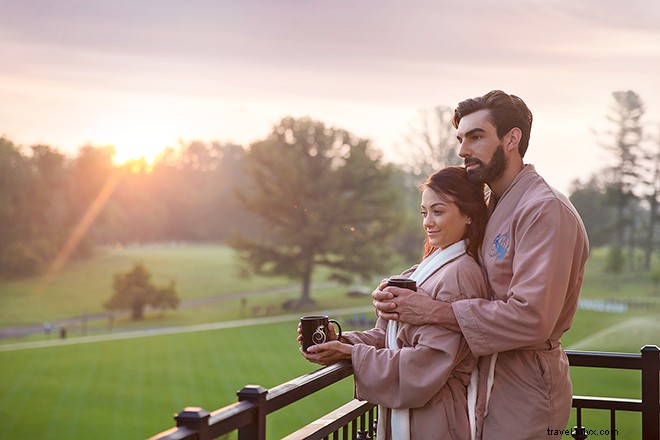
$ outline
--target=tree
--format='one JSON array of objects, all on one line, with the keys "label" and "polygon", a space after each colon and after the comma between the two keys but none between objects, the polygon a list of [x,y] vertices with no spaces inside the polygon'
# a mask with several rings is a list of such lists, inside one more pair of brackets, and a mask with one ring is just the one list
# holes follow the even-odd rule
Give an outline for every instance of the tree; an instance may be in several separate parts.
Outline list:
[{"label": "tree", "polygon": [[237,250],[245,274],[278,275],[301,281],[301,297],[292,307],[300,307],[313,302],[310,295],[313,272],[318,265],[330,269],[330,278],[345,283],[358,275],[366,278],[386,269],[391,255],[391,240],[400,225],[398,217],[399,203],[396,190],[393,186],[393,166],[382,164],[380,155],[367,140],[357,139],[345,130],[326,127],[323,123],[306,118],[296,119],[288,117],[274,127],[267,139],[252,144],[246,156],[246,171],[251,178],[250,188],[238,191],[240,203],[260,220],[253,232],[235,234],[230,244]]},{"label": "tree", "polygon": [[615,221],[615,209],[610,201],[608,194],[608,188],[598,175],[593,175],[585,184],[576,179],[572,184],[570,192],[570,199],[573,204],[580,214],[588,234],[591,248],[611,244],[614,235]]},{"label": "tree", "polygon": [[651,259],[654,249],[656,240],[655,233],[658,217],[660,190],[660,130],[658,137],[655,141],[655,145],[647,150],[644,158],[646,163],[650,164],[646,171],[645,188],[645,196],[649,206],[649,218],[645,243],[644,269],[648,271],[651,269]]},{"label": "tree", "polygon": [[459,165],[463,162],[458,155],[455,131],[451,123],[453,111],[450,107],[442,106],[437,106],[431,110],[421,110],[417,119],[410,124],[409,133],[406,137],[405,151],[400,155],[405,158],[404,169],[412,173],[418,179],[424,179],[438,170],[451,165]]},{"label": "tree", "polygon": [[41,145],[33,146],[31,158],[22,154],[21,149],[5,138],[0,138],[0,276],[7,277],[27,276],[34,275],[44,268],[55,256],[63,243],[69,228],[68,215],[70,207],[67,196],[68,178],[65,157],[47,146]]},{"label": "tree", "polygon": [[247,228],[249,224],[235,197],[233,186],[244,186],[246,179],[242,163],[246,151],[240,146],[215,142],[207,143],[195,141],[188,144],[181,143],[178,150],[170,149],[156,162],[151,172],[131,173],[125,176],[113,195],[113,200],[119,206],[124,218],[119,238],[124,241],[184,240],[189,241],[223,241],[227,239],[232,229]]},{"label": "tree", "polygon": [[34,180],[27,160],[21,153],[19,148],[6,138],[0,137],[0,274],[7,277],[33,274],[42,262],[29,240],[31,239],[29,224],[26,212],[30,204],[30,191]]},{"label": "tree", "polygon": [[113,164],[112,159],[115,153],[114,148],[110,146],[97,147],[87,145],[80,148],[70,168],[70,208],[69,213],[72,230],[80,234],[78,239],[72,242],[74,246],[74,256],[88,256],[93,252],[95,244],[105,241],[110,241],[114,227],[112,219],[108,215],[115,212],[111,196],[120,180],[121,175]]},{"label": "tree", "polygon": [[151,274],[142,263],[135,263],[132,269],[125,273],[116,273],[114,276],[114,295],[103,306],[110,311],[127,310],[131,311],[131,316],[133,320],[140,320],[144,318],[145,307],[149,306],[163,310],[168,308],[172,309],[176,309],[180,302],[175,290],[175,284],[173,280],[167,286],[159,287],[152,284],[151,279]]},{"label": "tree", "polygon": [[616,208],[616,245],[623,249],[625,245],[625,234],[627,228],[631,237],[634,233],[630,220],[626,215],[627,208],[636,198],[634,191],[635,187],[640,183],[640,170],[639,165],[642,152],[640,144],[643,138],[642,116],[644,115],[644,106],[639,96],[634,91],[617,91],[612,94],[615,104],[607,118],[614,127],[607,133],[612,139],[601,144],[612,154],[614,160],[612,165],[608,169],[611,176],[610,184]]},{"label": "tree", "polygon": [[623,269],[624,263],[623,250],[616,244],[609,247],[607,256],[605,264],[605,268],[606,272],[616,275],[621,273]]}]

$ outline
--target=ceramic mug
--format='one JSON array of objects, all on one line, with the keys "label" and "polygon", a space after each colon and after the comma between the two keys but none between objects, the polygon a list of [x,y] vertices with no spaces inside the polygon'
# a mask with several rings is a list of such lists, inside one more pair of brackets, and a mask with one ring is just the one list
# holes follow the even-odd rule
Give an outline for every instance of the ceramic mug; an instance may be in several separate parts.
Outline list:
[{"label": "ceramic mug", "polygon": [[415,291],[417,290],[415,280],[406,277],[398,276],[393,276],[393,277],[388,278],[387,286],[392,286],[409,289]]},{"label": "ceramic mug", "polygon": [[326,315],[312,315],[310,316],[304,316],[300,318],[302,334],[302,348],[306,351],[310,346],[323,343],[328,341],[329,327],[330,323],[335,324],[338,329],[337,338],[341,338],[342,330],[338,321],[331,319]]}]

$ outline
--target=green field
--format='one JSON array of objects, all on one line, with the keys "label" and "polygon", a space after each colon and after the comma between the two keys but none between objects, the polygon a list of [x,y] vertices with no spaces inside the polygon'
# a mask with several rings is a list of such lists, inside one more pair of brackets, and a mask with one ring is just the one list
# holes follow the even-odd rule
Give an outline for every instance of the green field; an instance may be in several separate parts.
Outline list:
[{"label": "green field", "polygon": [[[191,332],[120,340],[16,350],[8,345],[31,339],[6,341],[0,347],[0,359],[4,373],[0,378],[0,438],[76,439],[81,438],[118,439],[143,438],[173,426],[172,414],[186,406],[201,406],[210,411],[236,401],[236,391],[246,384],[258,384],[268,388],[317,369],[300,357],[295,339],[296,319],[289,322],[219,330]],[[38,297],[39,279],[0,284],[2,327],[78,315],[82,306],[90,313],[101,310],[99,305],[110,293],[109,279],[115,270],[127,270],[135,259],[143,260],[152,271],[156,283],[176,278],[182,297],[189,299],[291,285],[287,280],[236,280],[229,250],[221,246],[193,246],[177,247],[165,245],[108,250],[87,263],[73,263]],[[660,342],[660,329],[655,321],[656,312],[633,311],[622,314],[578,311],[573,327],[562,340],[566,348],[593,350],[637,352],[643,344]],[[347,380],[269,417],[268,438],[277,439],[349,400],[352,396],[352,379]],[[640,398],[639,373],[598,369],[572,368],[575,394]],[[150,316],[145,322],[135,324],[124,320],[117,321],[115,330],[193,324],[241,317],[240,304],[235,299]],[[651,284],[640,275],[631,278],[630,289],[619,279],[618,284],[604,282],[597,252],[586,277],[584,296],[589,297],[652,296]],[[369,298],[347,298],[340,287],[327,287],[313,292],[319,299],[319,310],[371,304]],[[616,413],[620,439],[639,438],[640,415]],[[290,292],[250,297],[248,311],[252,305],[277,304],[298,294],[293,285]],[[584,424],[591,428],[609,429],[609,412],[595,411],[584,415]],[[103,332],[105,323],[90,324],[89,332]],[[44,335],[36,335],[31,340],[44,340]]]},{"label": "green field", "polygon": [[[235,297],[231,300],[210,302],[196,307],[183,307],[173,312],[151,314],[145,322],[132,322],[127,319],[117,319],[114,323],[114,330],[129,330],[139,328],[185,325],[217,321],[231,320],[254,315],[256,309],[268,309],[273,314],[286,313],[279,306],[287,299],[298,298],[301,286],[285,278],[245,277],[239,276],[232,250],[224,246],[207,244],[189,245],[158,244],[154,245],[122,247],[102,250],[91,260],[71,262],[47,284],[39,278],[10,281],[0,281],[0,327],[36,325],[72,317],[104,313],[103,304],[112,294],[113,274],[128,271],[135,262],[142,261],[152,274],[152,281],[156,284],[165,284],[175,279],[177,293],[183,301],[208,298]],[[360,299],[349,298],[343,295],[347,288],[328,284],[324,278],[324,270],[319,270],[313,281],[323,283],[326,287],[316,287],[314,294],[320,308],[337,307],[350,307],[361,304]],[[108,321],[96,322],[89,321],[85,328],[90,331],[106,331]],[[80,327],[70,327],[69,332],[81,333]],[[244,292],[246,302],[243,306],[239,298]],[[272,289],[278,289],[278,293],[268,294]]]},{"label": "green field", "polygon": [[71,262],[50,280],[36,278],[24,280],[0,282],[0,327],[40,323],[77,316],[104,312],[102,305],[112,294],[113,274],[128,271],[135,262],[142,261],[152,274],[152,281],[156,284],[165,284],[175,279],[177,292],[182,300],[204,298],[216,295],[228,295],[237,292],[292,285],[291,281],[282,278],[238,277],[231,249],[218,245],[186,245],[161,244],[157,245],[120,247],[100,250],[95,257],[89,260]]},{"label": "green field", "polygon": [[[246,384],[257,384],[270,387],[316,369],[299,355],[295,332],[296,322],[203,332],[188,333],[6,352],[0,353],[4,373],[0,381],[0,413],[4,421],[0,427],[0,438],[31,439],[81,439],[85,438],[112,439],[145,438],[173,425],[172,413],[191,405],[214,409],[236,401],[236,391]],[[304,400],[304,405],[295,405],[270,419],[271,439],[287,433],[287,427],[302,420],[310,421],[328,411],[351,394],[351,380],[346,380],[319,396]]]}]

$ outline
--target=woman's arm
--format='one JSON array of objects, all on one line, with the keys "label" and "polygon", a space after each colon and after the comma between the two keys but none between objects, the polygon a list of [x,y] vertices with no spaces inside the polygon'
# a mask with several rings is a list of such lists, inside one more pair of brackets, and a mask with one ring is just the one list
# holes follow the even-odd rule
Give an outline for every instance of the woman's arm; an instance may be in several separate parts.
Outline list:
[{"label": "woman's arm", "polygon": [[352,355],[356,393],[356,397],[393,408],[415,408],[423,406],[444,387],[454,369],[466,356],[470,356],[467,344],[459,333],[452,332],[437,326],[422,326],[415,333],[416,342],[414,347],[405,347],[399,350],[379,349],[361,344],[353,346]]}]

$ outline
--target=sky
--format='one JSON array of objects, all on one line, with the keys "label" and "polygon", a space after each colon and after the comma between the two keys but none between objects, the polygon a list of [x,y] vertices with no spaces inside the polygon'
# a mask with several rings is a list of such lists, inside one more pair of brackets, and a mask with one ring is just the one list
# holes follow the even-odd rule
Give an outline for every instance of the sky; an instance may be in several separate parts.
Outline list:
[{"label": "sky", "polygon": [[405,137],[421,112],[439,105],[453,108],[459,101],[497,89],[523,97],[535,116],[527,160],[557,189],[567,193],[574,178],[585,180],[609,163],[595,133],[606,133],[615,90],[634,90],[645,102],[648,133],[657,138],[660,127],[660,3],[656,0],[507,0],[446,1],[442,0],[286,0],[157,0],[0,0],[0,133],[24,148],[41,142],[73,156],[82,145],[115,145],[118,160],[145,156],[149,159],[163,148],[194,140],[232,142],[246,146],[267,136],[275,124],[285,116],[310,117],[372,140],[388,161],[401,161]]}]

